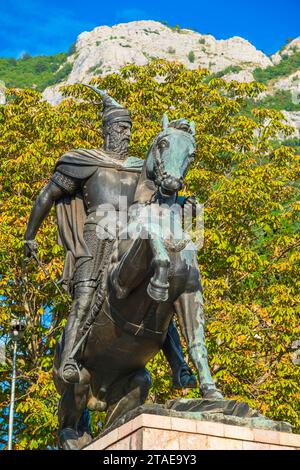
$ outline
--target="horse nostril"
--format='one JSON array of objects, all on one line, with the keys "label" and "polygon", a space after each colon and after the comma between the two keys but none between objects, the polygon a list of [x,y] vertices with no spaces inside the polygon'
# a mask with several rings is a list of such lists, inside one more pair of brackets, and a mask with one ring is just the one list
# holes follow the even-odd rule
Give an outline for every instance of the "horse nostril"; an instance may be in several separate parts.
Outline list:
[{"label": "horse nostril", "polygon": [[181,185],[179,181],[176,179],[171,177],[167,177],[163,182],[163,185],[166,189],[175,191],[179,189]]}]

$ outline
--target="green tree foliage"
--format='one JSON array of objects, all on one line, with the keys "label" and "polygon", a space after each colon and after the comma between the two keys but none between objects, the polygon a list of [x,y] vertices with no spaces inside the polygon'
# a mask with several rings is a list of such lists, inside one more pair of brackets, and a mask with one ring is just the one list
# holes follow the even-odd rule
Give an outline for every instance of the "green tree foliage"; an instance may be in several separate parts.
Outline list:
[{"label": "green tree foliage", "polygon": [[294,147],[297,153],[299,154],[300,152],[300,139],[295,137],[293,138],[292,138],[285,140],[285,145],[288,146]]},{"label": "green tree foliage", "polygon": [[32,57],[25,53],[20,59],[6,58],[0,58],[0,79],[9,87],[34,88],[41,92],[48,86],[53,85],[65,79],[72,69],[72,65],[66,62],[67,54],[63,53],[59,53],[51,56],[38,56]]},{"label": "green tree foliage", "polygon": [[268,95],[263,98],[256,103],[256,106],[262,107],[279,110],[294,111],[300,111],[300,103],[294,103],[292,97],[291,90],[277,90],[274,95]]},{"label": "green tree foliage", "polygon": [[188,55],[188,59],[192,64],[195,60],[195,54],[193,50],[191,50]]},{"label": "green tree foliage", "polygon": [[[171,119],[183,117],[195,120],[197,132],[197,154],[194,165],[188,175],[184,193],[194,193],[205,208],[205,244],[199,255],[206,305],[208,351],[214,378],[226,397],[245,401],[271,418],[288,420],[300,429],[299,367],[293,362],[295,341],[299,339],[299,273],[300,269],[299,202],[299,159],[292,147],[272,145],[278,132],[288,135],[290,131],[282,122],[282,113],[256,108],[249,117],[240,113],[247,99],[254,98],[263,88],[258,84],[228,83],[220,78],[207,81],[208,72],[203,70],[188,70],[181,64],[155,61],[147,66],[126,66],[120,73],[97,78],[95,82],[132,111],[133,123],[131,154],[142,158],[159,129],[162,115],[166,111]],[[99,110],[96,95],[79,85],[64,88],[68,98],[55,108],[46,103],[36,91],[11,89],[8,104],[0,108],[0,182],[1,186],[0,279],[0,335],[7,344],[8,361],[2,367],[0,391],[1,417],[6,419],[9,391],[8,387],[11,351],[7,335],[10,320],[13,315],[24,315],[28,323],[28,330],[17,361],[18,374],[15,448],[46,448],[55,444],[57,396],[51,378],[53,351],[68,312],[69,302],[58,296],[51,283],[32,261],[25,264],[22,254],[23,246],[22,239],[31,206],[39,190],[49,178],[59,156],[68,149],[79,147],[93,148],[101,145]],[[55,216],[53,211],[38,235],[39,255],[53,278],[58,278],[62,269],[62,253],[56,242]],[[154,381],[149,400],[162,402],[171,397],[182,396],[199,397],[199,391],[175,392],[170,389],[170,373],[164,359],[160,353],[149,365]],[[93,415],[94,430],[98,416]],[[3,443],[5,427],[0,435]]]},{"label": "green tree foliage", "polygon": [[253,73],[255,80],[256,80],[262,83],[267,83],[269,80],[276,79],[283,76],[287,76],[300,69],[300,51],[297,51],[290,55],[286,54],[282,54],[282,58],[279,63],[265,68],[264,69],[260,68],[256,68]]},{"label": "green tree foliage", "polygon": [[218,72],[216,72],[212,75],[216,78],[220,78],[228,74],[233,73],[237,73],[243,70],[241,66],[233,65],[231,65],[222,70]]}]

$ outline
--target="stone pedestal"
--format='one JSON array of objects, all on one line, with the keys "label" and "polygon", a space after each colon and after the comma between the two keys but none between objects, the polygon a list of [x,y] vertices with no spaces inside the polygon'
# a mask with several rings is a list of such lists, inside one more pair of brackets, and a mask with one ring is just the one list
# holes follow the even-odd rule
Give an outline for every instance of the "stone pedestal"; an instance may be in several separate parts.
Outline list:
[{"label": "stone pedestal", "polygon": [[225,424],[221,422],[215,422],[143,413],[105,434],[92,442],[85,450],[211,450],[300,450],[300,435],[280,431]]}]

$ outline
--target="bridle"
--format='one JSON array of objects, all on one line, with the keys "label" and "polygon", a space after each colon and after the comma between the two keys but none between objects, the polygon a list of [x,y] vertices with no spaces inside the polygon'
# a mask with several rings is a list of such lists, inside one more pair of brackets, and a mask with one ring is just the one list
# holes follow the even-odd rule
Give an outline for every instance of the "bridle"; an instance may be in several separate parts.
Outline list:
[{"label": "bridle", "polygon": [[[166,171],[164,162],[157,147],[159,146],[159,141],[166,137],[165,135],[159,135],[154,141],[150,151],[154,153],[153,158],[153,170],[155,178],[154,181],[155,184],[158,188],[162,186],[162,183],[166,180],[170,179],[176,183],[181,188],[185,177],[185,173],[178,178],[175,177]],[[190,134],[189,131],[185,133]]]},{"label": "bridle", "polygon": [[[154,178],[152,181],[155,183],[156,189],[148,200],[143,203],[144,206],[148,206],[156,203],[159,197],[160,188],[165,180],[170,179],[177,183],[179,188],[181,187],[185,177],[188,168],[188,164],[185,173],[178,178],[177,178],[167,172],[165,168],[164,161],[159,152],[158,148],[160,140],[161,140],[167,136],[163,134],[156,135],[156,137],[149,151],[149,153],[152,153],[153,163],[153,174]],[[176,244],[167,243],[166,246],[170,251],[181,251],[186,245],[187,243],[185,239],[184,243],[182,240],[180,243]],[[178,194],[178,190],[173,192],[176,197],[175,201],[177,200]],[[186,130],[185,133],[192,134]]]},{"label": "bridle", "polygon": [[153,166],[155,177],[155,181],[154,181],[157,187],[160,187],[164,181],[170,178],[173,180],[181,187],[184,179],[184,175],[179,178],[176,178],[168,173],[165,169],[164,161],[163,160],[159,154],[157,154],[154,158]]}]

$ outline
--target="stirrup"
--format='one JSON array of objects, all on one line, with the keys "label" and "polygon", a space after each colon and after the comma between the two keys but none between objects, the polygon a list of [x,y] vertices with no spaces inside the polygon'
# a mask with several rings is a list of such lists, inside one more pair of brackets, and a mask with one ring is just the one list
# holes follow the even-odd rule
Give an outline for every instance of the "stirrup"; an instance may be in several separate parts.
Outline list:
[{"label": "stirrup", "polygon": [[79,384],[80,382],[81,377],[80,372],[80,368],[78,364],[75,359],[71,358],[69,358],[63,365],[61,369],[61,377],[64,382],[70,384]]},{"label": "stirrup", "polygon": [[[191,369],[185,363],[179,370],[177,374],[173,376],[173,382],[172,387],[173,389],[178,390],[188,388],[196,388],[198,387],[198,383],[196,378]],[[187,378],[183,382],[183,377]]]}]

